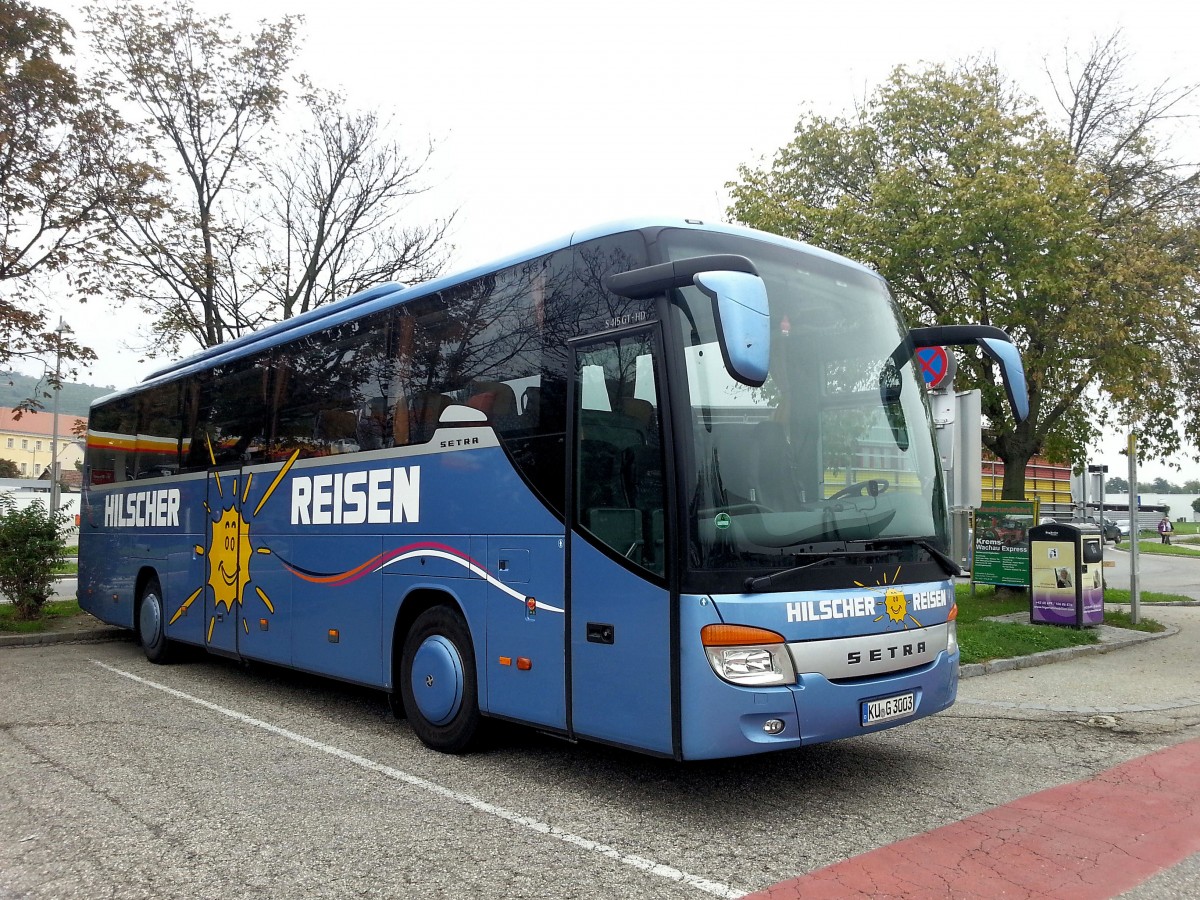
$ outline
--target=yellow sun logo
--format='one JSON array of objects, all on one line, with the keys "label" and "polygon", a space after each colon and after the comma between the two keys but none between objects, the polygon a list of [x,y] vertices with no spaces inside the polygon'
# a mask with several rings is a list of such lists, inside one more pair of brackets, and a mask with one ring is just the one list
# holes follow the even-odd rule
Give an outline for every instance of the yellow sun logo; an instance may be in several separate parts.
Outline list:
[{"label": "yellow sun logo", "polygon": [[235,602],[241,603],[245,587],[249,581],[248,565],[240,564],[239,560],[248,560],[252,550],[249,538],[249,524],[236,508],[223,509],[218,520],[210,523],[208,550],[208,585],[212,588],[215,605],[224,606],[227,611],[231,611]]},{"label": "yellow sun logo", "polygon": [[[249,498],[253,473],[247,473],[244,488],[239,498],[238,479],[233,477],[228,498],[219,472],[213,475],[218,494],[222,499],[222,507],[216,516],[206,500],[203,507],[209,515],[208,546],[195,545],[195,553],[208,557],[208,582],[198,587],[180,606],[168,623],[173,625],[207,588],[212,589],[213,609],[220,607],[231,613],[235,605],[242,606],[245,592],[251,581],[250,560],[253,554],[269,555],[271,551],[264,547],[254,548],[250,538],[250,524],[267,502],[299,456],[298,450],[291,455],[265,492],[248,520],[241,514]],[[256,585],[255,592],[271,614],[275,608],[268,596]],[[207,624],[206,641],[211,642],[216,620],[215,612]],[[215,466],[215,457],[210,443],[207,449]],[[248,621],[242,618],[243,629],[249,633]]]},{"label": "yellow sun logo", "polygon": [[887,615],[892,621],[903,624],[907,616],[907,604],[905,594],[901,591],[893,587],[889,587],[885,594],[885,607]]},{"label": "yellow sun logo", "polygon": [[[901,625],[907,630],[909,626],[906,620],[910,620],[918,627],[923,627],[919,621],[908,612],[906,595],[903,591],[893,586],[888,586],[888,579],[886,573],[877,586],[869,587],[858,582],[854,582],[857,586],[873,590],[879,590],[879,586],[887,586],[884,592],[884,602],[885,614],[877,617],[872,621],[879,622],[886,618]],[[891,580],[893,584],[898,580],[900,573],[900,568],[898,567]]]}]

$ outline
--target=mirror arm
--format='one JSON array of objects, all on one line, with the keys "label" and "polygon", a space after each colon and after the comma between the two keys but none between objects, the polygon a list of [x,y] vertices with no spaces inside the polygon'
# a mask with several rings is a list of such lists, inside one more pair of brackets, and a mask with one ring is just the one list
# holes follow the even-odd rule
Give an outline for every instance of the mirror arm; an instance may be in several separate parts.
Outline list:
[{"label": "mirror arm", "polygon": [[977,325],[950,325],[948,326],[933,326],[914,328],[908,332],[915,348],[954,345],[959,346],[976,343],[978,338],[989,338],[1012,343],[1011,337],[1003,330],[995,326]]},{"label": "mirror arm", "polygon": [[[911,344],[912,352],[919,348],[945,345],[960,346],[974,344],[980,347],[985,354],[997,362],[1005,374],[1003,381],[1005,390],[1016,421],[1020,423],[1028,418],[1030,412],[1027,387],[1024,373],[1016,347],[1008,333],[998,327],[985,325],[948,325],[916,328],[910,330],[906,344]],[[894,360],[906,345],[902,344],[893,354]],[[1013,380],[1019,380],[1019,384],[1014,384]]]},{"label": "mirror arm", "polygon": [[703,272],[716,271],[731,271],[757,275],[757,269],[748,257],[732,254],[717,254],[678,260],[640,268],[606,276],[604,282],[606,289],[612,293],[632,299],[638,299],[664,292],[669,289],[691,286],[695,275]]}]

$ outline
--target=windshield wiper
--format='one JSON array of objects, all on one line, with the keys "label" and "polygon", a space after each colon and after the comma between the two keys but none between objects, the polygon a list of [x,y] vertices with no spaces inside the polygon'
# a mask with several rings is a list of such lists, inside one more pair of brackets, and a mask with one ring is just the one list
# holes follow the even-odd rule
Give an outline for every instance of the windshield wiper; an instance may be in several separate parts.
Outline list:
[{"label": "windshield wiper", "polygon": [[814,551],[798,553],[794,556],[813,557],[819,557],[814,561],[804,565],[782,570],[769,575],[747,578],[743,585],[747,592],[759,592],[767,590],[774,586],[776,580],[782,580],[815,567],[826,564],[840,558],[851,557],[873,557],[890,555],[893,551],[877,551],[853,550],[851,551]]},{"label": "windshield wiper", "polygon": [[[854,557],[858,558],[887,556],[894,554],[895,550],[861,550],[802,551],[793,555],[800,557],[815,558],[813,562],[776,572],[769,575],[747,578],[743,588],[748,592],[761,592],[771,589],[777,581],[781,581],[812,568],[832,562],[839,558]],[[874,546],[897,543],[904,544],[913,544],[923,549],[952,577],[959,577],[965,574],[964,570],[949,556],[926,538],[914,536],[898,536],[869,542]]]},{"label": "windshield wiper", "polygon": [[898,536],[879,540],[873,543],[887,543],[896,542],[911,543],[925,550],[943,569],[949,575],[953,577],[959,577],[965,574],[964,570],[947,554],[926,538],[914,536]]}]

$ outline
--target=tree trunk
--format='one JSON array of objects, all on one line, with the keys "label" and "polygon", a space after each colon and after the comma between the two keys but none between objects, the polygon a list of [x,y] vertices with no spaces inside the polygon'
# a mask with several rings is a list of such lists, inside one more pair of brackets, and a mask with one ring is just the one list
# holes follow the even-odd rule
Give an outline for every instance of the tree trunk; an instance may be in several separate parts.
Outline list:
[{"label": "tree trunk", "polygon": [[1025,481],[1026,469],[1032,454],[1015,455],[1011,454],[1003,460],[1005,468],[1002,486],[1002,500],[1026,500]]}]

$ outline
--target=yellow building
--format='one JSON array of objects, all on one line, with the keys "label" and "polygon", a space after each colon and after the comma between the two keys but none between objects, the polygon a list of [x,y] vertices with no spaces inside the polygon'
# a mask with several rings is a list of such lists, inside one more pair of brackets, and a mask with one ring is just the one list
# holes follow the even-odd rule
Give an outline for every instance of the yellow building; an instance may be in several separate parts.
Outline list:
[{"label": "yellow building", "polygon": [[[17,419],[13,409],[0,407],[0,457],[17,463],[21,478],[38,478],[49,468],[52,458],[52,446],[54,442],[54,415],[47,412],[25,412]],[[75,433],[77,427],[82,428],[83,420],[74,415],[60,414],[58,418],[58,459],[61,472],[73,472],[83,458],[83,444]]]}]

